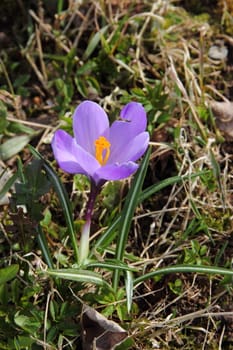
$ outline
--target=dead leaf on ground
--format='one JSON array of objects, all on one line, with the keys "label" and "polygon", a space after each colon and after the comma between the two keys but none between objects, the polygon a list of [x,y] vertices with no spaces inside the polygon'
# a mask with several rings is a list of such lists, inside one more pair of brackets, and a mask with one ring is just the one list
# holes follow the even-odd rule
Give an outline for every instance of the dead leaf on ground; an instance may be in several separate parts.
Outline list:
[{"label": "dead leaf on ground", "polygon": [[84,304],[81,320],[82,334],[82,344],[83,350],[114,350],[116,346],[123,342],[127,336],[127,332],[121,327],[113,321],[109,320],[99,313],[94,309]]},{"label": "dead leaf on ground", "polygon": [[228,49],[226,45],[225,45],[223,40],[216,40],[216,42],[209,48],[208,55],[211,59],[216,60],[226,60],[228,55]]},{"label": "dead leaf on ground", "polygon": [[223,132],[224,136],[228,141],[232,141],[233,139],[233,102],[227,101],[221,102],[217,102],[213,101],[215,102],[211,102],[210,106],[211,108],[216,121],[216,124],[220,131]]}]

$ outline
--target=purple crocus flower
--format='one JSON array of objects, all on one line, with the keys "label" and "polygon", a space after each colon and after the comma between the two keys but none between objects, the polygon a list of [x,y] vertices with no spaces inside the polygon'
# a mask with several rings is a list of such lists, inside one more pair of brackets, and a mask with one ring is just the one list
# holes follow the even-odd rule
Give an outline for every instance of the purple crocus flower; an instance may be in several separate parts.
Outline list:
[{"label": "purple crocus flower", "polygon": [[88,100],[81,103],[76,109],[73,116],[73,124],[74,138],[64,131],[60,130],[56,131],[52,142],[52,146],[55,157],[61,169],[68,173],[77,173],[86,175],[98,187],[108,180],[118,180],[123,179],[131,175],[137,170],[138,166],[135,162],[142,156],[148,147],[149,137],[148,132],[145,131],[147,123],[146,113],[142,105],[136,102],[130,102],[123,108],[120,114],[120,120],[114,121],[110,127],[107,113],[96,103]]}]

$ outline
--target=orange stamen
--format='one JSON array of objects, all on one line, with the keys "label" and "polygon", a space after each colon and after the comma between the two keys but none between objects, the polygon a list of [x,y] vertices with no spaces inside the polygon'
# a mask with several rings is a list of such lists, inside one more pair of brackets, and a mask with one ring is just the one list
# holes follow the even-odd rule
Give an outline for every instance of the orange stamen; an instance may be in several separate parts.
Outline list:
[{"label": "orange stamen", "polygon": [[95,156],[98,161],[101,165],[105,165],[110,155],[110,148],[111,144],[110,143],[104,136],[100,136],[95,142]]}]

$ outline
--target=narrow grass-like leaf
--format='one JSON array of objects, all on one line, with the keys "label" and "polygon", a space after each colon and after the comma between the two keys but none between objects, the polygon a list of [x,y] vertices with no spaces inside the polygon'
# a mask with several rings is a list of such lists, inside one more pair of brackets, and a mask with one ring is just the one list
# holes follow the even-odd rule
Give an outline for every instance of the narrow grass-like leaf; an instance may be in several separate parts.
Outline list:
[{"label": "narrow grass-like leaf", "polygon": [[152,185],[144,190],[142,192],[139,197],[139,202],[143,202],[146,199],[150,197],[154,194],[167,187],[186,180],[191,178],[192,179],[193,179],[202,175],[205,175],[209,173],[209,170],[205,171],[203,171],[197,172],[193,174],[189,175],[182,175],[171,177],[161,181],[158,183],[154,185]]},{"label": "narrow grass-like leaf", "polygon": [[95,50],[100,41],[102,36],[104,35],[108,28],[108,25],[107,25],[103,27],[102,27],[99,31],[95,33],[93,37],[91,39],[83,55],[83,60],[87,60],[90,56],[94,50]]},{"label": "narrow grass-like leaf", "polygon": [[221,267],[214,266],[196,265],[173,265],[175,266],[170,266],[163,268],[158,269],[150,272],[134,279],[133,283],[136,285],[147,280],[155,277],[155,276],[173,273],[200,273],[207,274],[224,275],[228,275],[233,276],[233,270]]},{"label": "narrow grass-like leaf", "polygon": [[1,183],[5,181],[1,179],[3,178],[2,177],[5,173],[4,171],[1,175],[0,173],[0,200],[3,198],[14,184],[17,179],[19,175],[18,172],[17,172],[11,176],[9,178],[4,184],[3,186]]},{"label": "narrow grass-like leaf", "polygon": [[133,275],[131,271],[126,271],[125,284],[126,290],[127,308],[128,313],[130,314],[132,306],[133,294],[133,284],[134,286],[133,279]]},{"label": "narrow grass-like leaf", "polygon": [[56,192],[63,210],[67,226],[71,241],[74,251],[76,261],[78,264],[78,246],[76,236],[74,229],[72,216],[72,212],[68,195],[62,183],[56,173],[46,160],[45,161],[40,153],[36,151],[33,147],[29,145],[29,147],[32,153],[35,157],[43,160],[43,166]]},{"label": "narrow grass-like leaf", "polygon": [[62,11],[64,6],[64,1],[62,0],[58,0],[57,3],[57,12],[59,15]]},{"label": "narrow grass-like leaf", "polygon": [[209,149],[209,153],[211,164],[212,164],[213,172],[214,175],[218,184],[220,190],[222,203],[223,203],[223,207],[225,208],[225,199],[223,190],[222,186],[221,175],[221,171],[220,166],[216,159],[212,150],[213,149]]},{"label": "narrow grass-like leaf", "polygon": [[24,173],[24,169],[22,161],[20,157],[18,157],[17,162],[17,169],[20,181],[24,183],[26,182],[26,178]]},{"label": "narrow grass-like leaf", "polygon": [[50,252],[49,250],[47,241],[43,231],[40,225],[38,225],[37,228],[37,237],[39,245],[45,260],[49,268],[54,268],[53,262],[51,257]]},{"label": "narrow grass-like leaf", "polygon": [[48,274],[54,277],[78,282],[83,283],[89,283],[97,285],[102,285],[100,286],[106,285],[110,288],[111,288],[106,281],[104,281],[101,275],[92,271],[71,268],[69,269],[60,269],[54,270],[56,269],[50,269],[45,272]]},{"label": "narrow grass-like leaf", "polygon": [[[121,261],[123,258],[126,244],[131,224],[135,209],[138,203],[138,199],[141,192],[149,161],[151,150],[149,148],[135,177],[131,187],[126,198],[123,209],[121,214],[121,218],[119,223],[117,244],[116,247],[116,254],[115,258]],[[115,270],[113,277],[113,287],[116,291],[118,289],[119,277],[119,270]]]},{"label": "narrow grass-like leaf", "polygon": [[15,264],[13,264],[11,265],[0,269],[0,284],[3,284],[14,278],[17,274],[19,269],[19,265]]},{"label": "narrow grass-like leaf", "polygon": [[115,260],[107,260],[103,262],[92,262],[88,263],[85,267],[89,269],[90,268],[95,268],[97,267],[102,269],[115,270],[117,269],[127,271],[132,271],[137,272],[138,270],[138,269],[130,267],[128,265],[121,261],[118,261],[114,259]]}]

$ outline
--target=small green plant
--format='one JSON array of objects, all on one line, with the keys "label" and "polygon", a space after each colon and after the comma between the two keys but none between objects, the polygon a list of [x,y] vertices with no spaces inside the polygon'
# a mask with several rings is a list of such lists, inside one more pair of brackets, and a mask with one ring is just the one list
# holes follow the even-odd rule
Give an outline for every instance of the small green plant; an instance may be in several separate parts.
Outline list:
[{"label": "small green plant", "polygon": [[185,249],[184,252],[184,256],[183,263],[193,265],[193,264],[202,265],[208,265],[210,264],[210,260],[207,253],[208,252],[208,248],[207,245],[202,245],[196,240],[192,240],[191,243],[191,249]]},{"label": "small green plant", "polygon": [[162,81],[155,80],[153,83],[154,85],[148,85],[143,89],[137,88],[133,88],[130,92],[130,94],[124,94],[121,99],[124,103],[132,99],[135,99],[143,104],[148,114],[148,129],[151,135],[155,127],[166,123],[171,119],[172,111],[175,105],[175,98],[174,101],[164,92],[163,84]]},{"label": "small green plant", "polygon": [[181,279],[175,279],[175,281],[173,282],[169,282],[168,285],[170,289],[174,294],[179,295],[182,293],[183,288],[183,284]]}]

